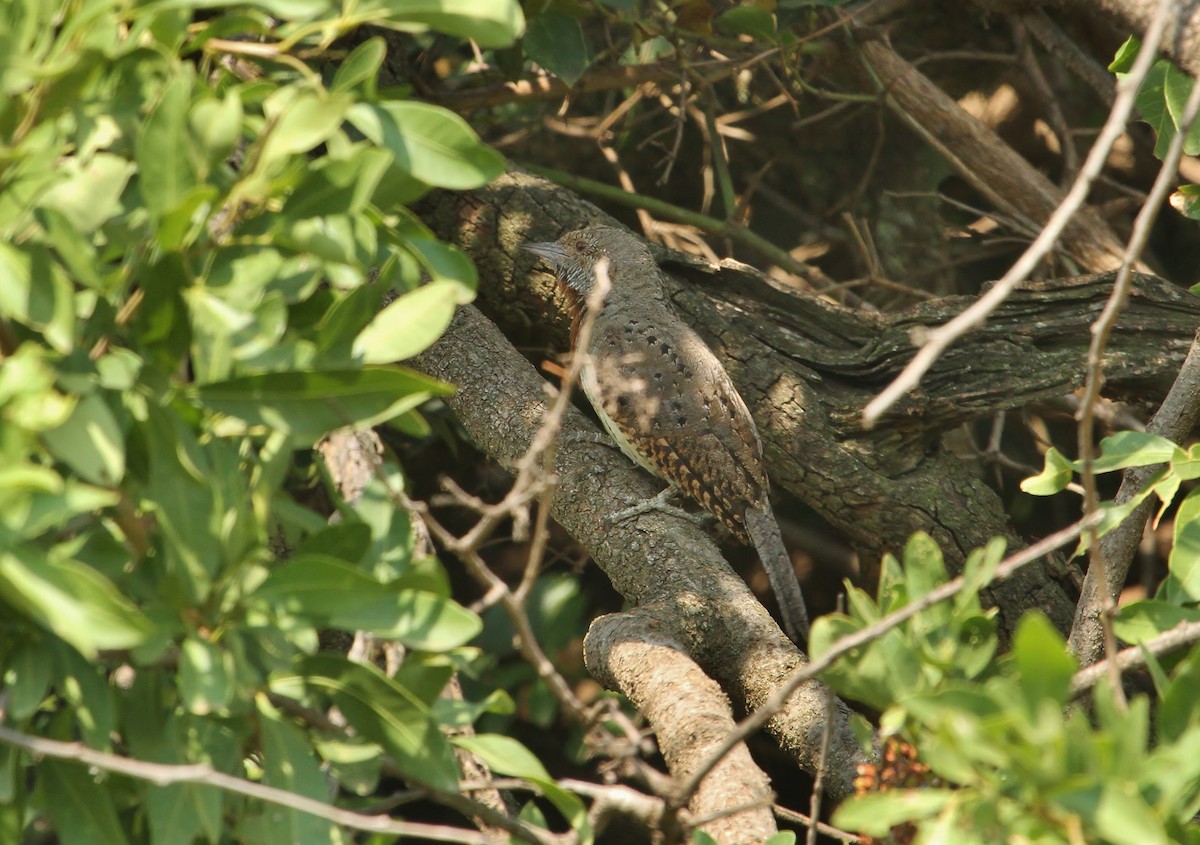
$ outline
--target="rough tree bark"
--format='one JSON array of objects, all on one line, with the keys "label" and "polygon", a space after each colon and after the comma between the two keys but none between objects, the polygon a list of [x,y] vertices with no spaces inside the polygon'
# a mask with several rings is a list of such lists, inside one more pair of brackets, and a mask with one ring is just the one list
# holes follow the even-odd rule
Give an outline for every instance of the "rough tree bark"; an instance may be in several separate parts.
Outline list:
[{"label": "rough tree bark", "polygon": [[[997,495],[939,445],[939,435],[960,423],[1070,392],[1081,385],[1090,325],[1108,294],[1107,274],[1029,284],[1006,302],[988,324],[951,349],[910,396],[874,431],[861,430],[860,408],[908,362],[924,331],[951,318],[965,306],[966,298],[941,299],[890,315],[846,309],[810,294],[782,289],[752,269],[732,262],[714,269],[683,257],[662,256],[663,267],[692,284],[679,284],[673,293],[675,304],[722,358],[760,426],[775,487],[805,502],[839,529],[868,559],[901,547],[911,532],[924,529],[940,543],[953,570],[971,550],[1000,534],[1019,547]],[[438,235],[467,249],[482,273],[478,305],[519,347],[543,354],[564,349],[568,320],[549,277],[518,249],[524,240],[547,240],[578,226],[611,220],[577,196],[527,174],[511,173],[478,192],[431,197],[421,211]],[[1156,399],[1164,393],[1186,355],[1200,312],[1197,300],[1156,277],[1142,276],[1113,337],[1105,364],[1109,388]],[[1025,609],[1041,608],[1063,632],[1069,630],[1076,601],[1072,582],[1057,561],[1048,561],[993,589],[990,599],[1000,608],[1002,630],[1008,631]]]},{"label": "rough tree bark", "polygon": [[[718,681],[740,708],[752,711],[779,687],[803,659],[744,584],[727,565],[710,539],[693,523],[657,512],[614,524],[607,518],[634,500],[655,494],[660,486],[615,450],[589,442],[558,449],[555,470],[558,481],[551,514],[588,550],[619,592],[638,608],[639,615],[618,614],[596,623],[586,645],[592,665],[603,666],[614,643],[642,642],[646,647],[671,643]],[[440,340],[413,362],[418,369],[456,384],[457,392],[447,400],[471,437],[490,456],[509,468],[524,454],[547,409],[545,383],[488,319],[472,306],[463,307]],[[825,717],[826,695],[820,684],[803,685],[768,727],[783,749],[808,771],[815,771]],[[850,794],[856,765],[864,760],[848,724],[848,710],[841,704],[829,729],[833,731],[827,790],[835,800]],[[663,679],[653,676],[656,666],[645,662],[602,673],[623,683],[630,698],[665,689]],[[762,801],[760,784],[746,777],[746,789],[736,797],[726,792],[716,797],[733,802],[716,808],[691,805],[696,815]],[[573,408],[564,421],[564,434],[598,429]],[[658,627],[653,642],[646,642],[638,630],[650,616]],[[696,761],[694,750],[678,757],[683,776]]]}]

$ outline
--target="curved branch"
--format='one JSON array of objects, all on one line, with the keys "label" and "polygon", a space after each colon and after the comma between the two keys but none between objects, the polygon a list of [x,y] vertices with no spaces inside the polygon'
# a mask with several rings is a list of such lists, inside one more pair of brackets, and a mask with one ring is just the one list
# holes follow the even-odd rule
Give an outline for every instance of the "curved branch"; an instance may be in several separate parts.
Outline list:
[{"label": "curved branch", "polygon": [[[607,518],[633,501],[657,493],[657,486],[619,453],[604,446],[584,442],[558,451],[555,469],[559,483],[552,511],[557,521],[588,550],[618,591],[637,607],[652,605],[664,636],[682,644],[689,656],[722,685],[740,707],[753,711],[803,660],[705,534],[689,522],[654,512],[613,526]],[[443,337],[414,363],[425,372],[456,384],[458,391],[448,402],[472,438],[487,454],[509,468],[525,453],[547,410],[546,384],[491,322],[470,305],[460,309]],[[822,688],[813,682],[799,690],[769,728],[782,746],[807,770],[815,771],[825,704]],[[864,759],[849,727],[846,707],[838,707],[831,756],[829,792],[836,800],[850,794],[855,766]],[[577,410],[569,409],[563,421],[563,433],[594,431]]]},{"label": "curved branch", "polygon": [[[585,660],[592,675],[607,687],[624,693],[655,730],[658,744],[673,778],[684,783],[735,726],[730,704],[721,689],[674,643],[664,636],[655,608],[646,605],[634,611],[604,616],[594,621],[585,640]],[[772,811],[773,797],[766,776],[756,765],[744,743],[732,750],[690,796],[686,796],[692,819],[713,819],[699,826],[720,843],[759,843],[777,832]]]}]

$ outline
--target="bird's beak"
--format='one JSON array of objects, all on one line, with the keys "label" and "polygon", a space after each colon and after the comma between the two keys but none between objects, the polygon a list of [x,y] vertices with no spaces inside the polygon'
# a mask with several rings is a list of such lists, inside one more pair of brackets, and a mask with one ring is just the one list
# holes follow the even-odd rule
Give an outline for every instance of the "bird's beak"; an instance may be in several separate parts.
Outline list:
[{"label": "bird's beak", "polygon": [[522,244],[521,248],[537,255],[556,269],[566,266],[569,256],[562,246],[554,242],[534,242]]}]

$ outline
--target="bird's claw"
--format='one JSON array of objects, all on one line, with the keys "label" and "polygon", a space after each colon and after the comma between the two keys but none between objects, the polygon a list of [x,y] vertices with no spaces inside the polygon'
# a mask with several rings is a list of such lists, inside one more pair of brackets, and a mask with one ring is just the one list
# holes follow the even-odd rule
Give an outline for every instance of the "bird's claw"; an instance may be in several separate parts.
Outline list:
[{"label": "bird's claw", "polygon": [[614,524],[653,511],[657,511],[680,518],[701,526],[705,524],[711,517],[706,513],[693,513],[669,503],[679,492],[673,487],[668,487],[657,495],[635,503],[629,507],[609,515],[606,519],[607,523]]}]

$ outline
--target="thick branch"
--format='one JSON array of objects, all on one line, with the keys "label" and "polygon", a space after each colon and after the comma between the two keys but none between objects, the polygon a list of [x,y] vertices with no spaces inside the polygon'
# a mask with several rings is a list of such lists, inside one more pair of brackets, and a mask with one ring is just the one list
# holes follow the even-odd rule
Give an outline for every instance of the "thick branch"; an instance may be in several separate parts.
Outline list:
[{"label": "thick branch", "polygon": [[[648,720],[655,731],[660,750],[676,782],[684,782],[735,727],[732,711],[723,692],[676,644],[665,638],[653,608],[643,607],[631,612],[603,616],[594,622],[585,641],[585,656],[590,673],[608,688],[621,691]],[[724,844],[763,842],[777,831],[772,811],[773,798],[766,775],[755,765],[745,744],[738,744],[703,781],[687,803],[693,819],[712,819],[699,827]]]},{"label": "thick branch", "polygon": [[[744,708],[752,711],[803,660],[706,536],[693,524],[656,512],[614,525],[607,518],[633,500],[657,493],[656,485],[618,452],[600,445],[582,443],[559,449],[557,459],[558,487],[552,514],[589,551],[618,590],[636,607],[653,606],[664,636],[682,644],[690,656]],[[458,391],[449,401],[468,433],[485,452],[507,467],[523,456],[546,411],[545,383],[490,322],[473,307],[462,307],[444,336],[415,362],[423,371],[456,384]],[[820,686],[813,683],[801,689],[769,727],[780,743],[808,771],[815,769],[824,714],[824,695]],[[850,794],[855,765],[863,759],[847,723],[848,711],[839,707],[831,757],[829,792],[837,799]],[[580,413],[572,409],[564,420],[564,434],[591,430]]]},{"label": "thick branch", "polygon": [[[860,431],[861,407],[909,361],[923,332],[952,318],[972,299],[947,297],[889,316],[852,310],[803,293],[779,288],[754,269],[730,261],[718,268],[675,254],[660,256],[666,270],[695,284],[679,286],[673,294],[675,304],[721,356],[754,415],[765,442],[774,488],[792,493],[837,526],[867,558],[898,549],[914,530],[928,531],[942,546],[952,567],[995,535],[1006,535],[1016,548],[1001,500],[965,466],[935,445],[941,433],[963,422],[1068,393],[1080,386],[1089,337],[1087,328],[1102,307],[1112,281],[1110,274],[1026,284],[1005,302],[987,324],[961,340],[872,433]],[[612,220],[573,194],[537,178],[514,171],[476,193],[433,196],[423,214],[440,236],[463,246],[478,264],[483,280],[478,304],[513,341],[539,361],[565,348],[569,321],[551,278],[519,253],[520,242],[553,239],[569,228]],[[1197,300],[1160,279],[1139,275],[1129,307],[1115,328],[1105,363],[1110,388],[1148,395],[1164,393],[1185,357],[1200,313]],[[1005,631],[1026,608],[1040,607],[1066,632],[1074,614],[1074,600],[1048,567],[1031,567],[998,588],[992,599],[1001,609]]]}]

